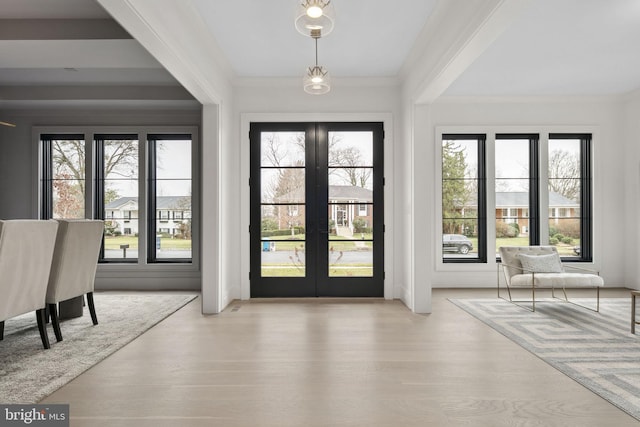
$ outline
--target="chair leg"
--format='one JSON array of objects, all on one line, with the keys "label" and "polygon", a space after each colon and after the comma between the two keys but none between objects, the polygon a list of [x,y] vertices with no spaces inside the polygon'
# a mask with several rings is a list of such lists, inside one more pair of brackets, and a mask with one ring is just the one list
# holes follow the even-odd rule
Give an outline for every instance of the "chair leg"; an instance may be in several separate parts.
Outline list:
[{"label": "chair leg", "polygon": [[4,321],[0,322],[0,340],[3,340],[4,336]]},{"label": "chair leg", "polygon": [[45,349],[49,349],[50,345],[47,332],[45,318],[45,308],[36,311],[36,316],[40,335],[43,345]]},{"label": "chair leg", "polygon": [[93,292],[89,292],[85,295],[87,295],[87,301],[89,308],[90,314],[92,319],[93,325],[97,325],[98,323],[97,316],[95,310],[94,302],[93,297]]},{"label": "chair leg", "polygon": [[49,304],[48,306],[52,324],[56,338],[57,342],[59,342],[63,340],[60,327],[59,319],[57,311],[56,304]]}]

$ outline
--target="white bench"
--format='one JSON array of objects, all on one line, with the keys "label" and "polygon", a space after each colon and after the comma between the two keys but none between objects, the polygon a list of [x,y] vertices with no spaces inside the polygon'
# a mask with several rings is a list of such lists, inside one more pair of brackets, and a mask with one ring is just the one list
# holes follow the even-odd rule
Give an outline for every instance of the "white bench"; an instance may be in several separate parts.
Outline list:
[{"label": "white bench", "polygon": [[[551,289],[553,298],[555,298],[555,289],[562,289],[565,301],[568,301],[567,288],[596,288],[596,307],[594,311],[599,311],[599,289],[605,284],[598,271],[567,265],[563,265],[555,246],[529,246],[525,247],[509,246],[499,247],[501,262],[498,266],[498,297],[503,298],[500,294],[500,270],[502,270],[510,302],[516,303],[521,302],[531,302],[531,311],[535,311],[536,297],[536,289]],[[531,290],[532,296],[530,301],[516,301],[512,299],[511,290],[515,288]],[[569,269],[577,272],[565,271]]]}]

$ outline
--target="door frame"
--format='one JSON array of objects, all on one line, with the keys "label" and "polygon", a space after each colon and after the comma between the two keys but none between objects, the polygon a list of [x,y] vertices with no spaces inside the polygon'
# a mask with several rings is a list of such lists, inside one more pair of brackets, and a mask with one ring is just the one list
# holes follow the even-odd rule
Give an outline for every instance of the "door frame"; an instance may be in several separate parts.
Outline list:
[{"label": "door frame", "polygon": [[384,288],[384,299],[401,298],[405,292],[401,289],[397,289],[394,285],[394,252],[396,252],[394,244],[394,220],[393,209],[394,203],[393,192],[394,182],[393,168],[394,160],[393,155],[394,135],[392,113],[346,113],[342,114],[330,113],[241,113],[240,133],[240,171],[241,177],[239,185],[241,227],[239,236],[241,256],[239,262],[239,267],[241,272],[240,295],[242,300],[250,300],[250,282],[249,278],[250,264],[250,237],[249,233],[250,215],[250,189],[249,185],[250,169],[250,146],[249,131],[251,122],[279,122],[283,123],[302,122],[382,122],[384,131],[384,175],[385,179],[384,194],[384,220],[385,224],[384,243],[385,252],[384,257],[384,269],[385,273]]}]

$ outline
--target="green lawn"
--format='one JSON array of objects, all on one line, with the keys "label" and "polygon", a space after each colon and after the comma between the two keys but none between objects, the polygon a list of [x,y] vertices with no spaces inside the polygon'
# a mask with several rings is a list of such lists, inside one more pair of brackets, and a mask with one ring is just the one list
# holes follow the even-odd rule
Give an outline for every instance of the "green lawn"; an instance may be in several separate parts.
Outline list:
[{"label": "green lawn", "polygon": [[[364,239],[362,239],[362,235],[358,235],[358,238],[351,239],[347,239],[343,237],[332,235],[329,238],[330,242],[329,245],[336,251],[370,250],[373,248],[372,235],[371,233],[364,233]],[[262,241],[275,242],[275,251],[292,251],[296,248],[303,251],[305,247],[305,234],[297,234],[293,236],[274,236]]]},{"label": "green lawn", "polygon": [[[496,253],[498,253],[498,248],[502,246],[529,246],[529,237],[515,237],[511,238],[496,238]],[[580,241],[575,238],[573,244],[569,245],[560,243],[556,246],[558,253],[562,256],[575,256],[573,249],[574,246],[580,246]],[[475,248],[470,252],[475,253],[479,252],[478,251],[478,239],[473,237],[469,238]]]},{"label": "green lawn", "polygon": [[[105,236],[105,249],[120,249],[120,245],[128,244],[130,249],[138,249],[138,237],[132,236]],[[179,239],[165,238],[161,238],[161,249],[182,250],[191,250],[192,241],[189,239]]]},{"label": "green lawn", "polygon": [[[350,264],[346,265],[334,266],[329,268],[329,277],[371,277],[373,274],[373,267],[370,265]],[[288,267],[280,265],[262,265],[261,273],[262,277],[305,277],[305,271],[304,267],[299,268],[293,267]]]}]

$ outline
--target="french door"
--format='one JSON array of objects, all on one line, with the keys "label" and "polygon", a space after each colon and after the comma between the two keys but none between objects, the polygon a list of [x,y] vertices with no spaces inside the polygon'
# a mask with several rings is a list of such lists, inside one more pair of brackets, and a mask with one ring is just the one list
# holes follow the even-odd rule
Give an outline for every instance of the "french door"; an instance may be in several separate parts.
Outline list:
[{"label": "french door", "polygon": [[251,164],[250,276],[252,297],[314,297],[318,296],[383,297],[384,262],[383,149],[383,123],[252,123],[250,128]]}]

